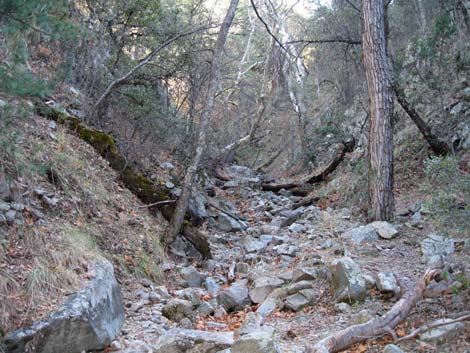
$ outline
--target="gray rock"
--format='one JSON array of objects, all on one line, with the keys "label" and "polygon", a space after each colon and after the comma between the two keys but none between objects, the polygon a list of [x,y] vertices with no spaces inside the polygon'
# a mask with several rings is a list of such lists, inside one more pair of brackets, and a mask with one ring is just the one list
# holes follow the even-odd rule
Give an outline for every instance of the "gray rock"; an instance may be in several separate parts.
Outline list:
[{"label": "gray rock", "polygon": [[278,255],[286,255],[292,257],[297,253],[298,249],[296,246],[292,245],[284,244],[280,244],[282,245],[275,246],[274,249],[276,251]]},{"label": "gray rock", "polygon": [[161,164],[160,163],[160,167],[165,170],[169,171],[175,169],[174,165],[169,162],[165,162]]},{"label": "gray rock", "polygon": [[191,320],[188,318],[183,318],[178,324],[178,328],[187,329],[191,329],[193,328],[193,324]]},{"label": "gray rock", "polygon": [[[461,332],[465,330],[465,324],[461,322],[457,322],[437,327],[425,332],[420,335],[420,339],[426,341],[432,341],[438,343],[442,343],[453,339],[454,338],[459,336]],[[441,319],[435,321],[430,325],[440,324],[451,321],[451,319]]]},{"label": "gray rock", "polygon": [[257,308],[256,313],[260,314],[263,318],[266,318],[272,314],[277,307],[278,303],[278,299],[272,298],[268,298]]},{"label": "gray rock", "polygon": [[317,270],[314,268],[296,268],[293,272],[292,282],[297,282],[307,280],[312,280],[317,279]]},{"label": "gray rock", "polygon": [[310,305],[314,304],[318,296],[317,297],[317,293],[314,289],[310,288],[308,289],[304,289],[299,291],[299,293],[309,300],[309,305]]},{"label": "gray rock", "polygon": [[217,225],[217,229],[223,232],[235,232],[245,230],[247,227],[244,223],[233,218],[229,216],[224,213],[220,212],[217,217],[218,224]]},{"label": "gray rock", "polygon": [[391,239],[395,237],[399,234],[399,232],[396,228],[396,227],[389,223],[384,221],[377,221],[369,224],[372,226],[381,238],[386,239]]},{"label": "gray rock", "polygon": [[265,234],[261,234],[259,238],[261,242],[263,242],[266,246],[270,244],[273,240],[274,239],[273,235]]},{"label": "gray rock", "polygon": [[334,309],[336,312],[343,313],[349,313],[352,311],[352,307],[349,304],[342,302],[341,303],[337,303],[334,305]]},{"label": "gray rock", "polygon": [[236,180],[231,180],[226,182],[225,182],[223,186],[221,187],[224,189],[236,188],[240,186],[239,182]]},{"label": "gray rock", "polygon": [[36,196],[40,197],[46,194],[46,191],[44,189],[40,188],[35,188],[33,191]]},{"label": "gray rock", "polygon": [[378,235],[374,227],[370,224],[365,226],[361,226],[352,229],[342,234],[341,238],[349,240],[356,245],[359,245],[365,242],[371,242],[375,241],[379,239]]},{"label": "gray rock", "polygon": [[251,238],[246,238],[244,241],[244,247],[247,253],[264,252],[266,249],[267,245],[266,243],[262,241],[258,241]]},{"label": "gray rock", "polygon": [[148,344],[142,341],[137,340],[128,343],[129,348],[128,348],[124,350],[118,352],[120,353],[153,353],[153,348]]},{"label": "gray rock", "polygon": [[49,121],[48,126],[51,130],[55,130],[57,129],[57,125],[55,121]]},{"label": "gray rock", "polygon": [[213,278],[209,277],[207,277],[205,281],[205,286],[210,296],[215,297],[219,291],[220,290],[220,286]]},{"label": "gray rock", "polygon": [[377,276],[377,282],[376,280],[377,288],[383,293],[392,293],[397,296],[398,296],[400,292],[400,288],[396,278],[394,274],[390,272],[380,272]]},{"label": "gray rock", "polygon": [[238,165],[233,165],[226,167],[225,170],[229,177],[233,179],[238,178],[250,178],[254,177],[254,173],[253,170],[247,167]]},{"label": "gray rock", "polygon": [[198,313],[203,316],[207,316],[213,314],[214,312],[214,307],[208,302],[204,301],[203,303],[198,306],[196,310],[197,312]]},{"label": "gray rock", "polygon": [[332,274],[332,280],[335,291],[335,296],[337,301],[343,301],[351,303],[364,301],[367,295],[367,284],[361,274],[361,271],[358,265],[351,259],[347,257],[333,260],[330,267],[330,270]]},{"label": "gray rock", "polygon": [[16,217],[16,211],[14,210],[10,210],[5,213],[5,216],[7,223],[12,224],[14,221]]},{"label": "gray rock", "polygon": [[169,189],[172,189],[176,186],[170,181],[166,181],[165,183],[165,187]]},{"label": "gray rock", "polygon": [[8,223],[7,222],[7,220],[5,216],[1,213],[0,214],[0,225]]},{"label": "gray rock", "polygon": [[186,288],[181,290],[175,291],[175,293],[179,298],[190,301],[193,305],[193,306],[197,306],[201,304],[202,303],[202,299],[201,298],[206,294],[204,290],[202,289],[192,287],[190,288]]},{"label": "gray rock", "polygon": [[428,264],[434,264],[444,260],[450,255],[454,252],[454,240],[437,234],[431,234],[425,239],[421,243],[421,249],[423,256],[423,260]]},{"label": "gray rock", "polygon": [[0,200],[0,212],[5,212],[9,211],[11,207],[10,203],[5,202]]},{"label": "gray rock", "polygon": [[162,312],[163,316],[171,320],[178,322],[187,317],[191,317],[193,313],[193,305],[190,301],[186,300],[178,299],[172,299],[163,307]]},{"label": "gray rock", "polygon": [[205,204],[206,204],[206,200],[204,196],[200,193],[194,191],[188,203],[188,209],[192,217],[199,221],[201,221],[207,218],[208,217],[208,213]]},{"label": "gray rock", "polygon": [[23,212],[25,208],[25,206],[21,203],[12,203],[11,206],[13,209],[19,212]]},{"label": "gray rock", "polygon": [[154,348],[153,353],[214,353],[230,347],[234,343],[233,332],[215,332],[181,329],[171,329],[159,338]]},{"label": "gray rock", "polygon": [[221,306],[217,308],[214,313],[214,317],[216,318],[220,318],[228,314],[227,313],[227,312],[223,306]]},{"label": "gray rock", "polygon": [[249,312],[246,316],[244,321],[242,325],[237,331],[236,333],[239,335],[244,335],[249,334],[249,333],[260,329],[263,322],[263,318],[259,313],[253,312]]},{"label": "gray rock", "polygon": [[255,280],[253,286],[249,291],[249,295],[252,302],[257,304],[262,303],[271,292],[275,289],[283,285],[285,283],[281,279],[274,277],[262,277]]},{"label": "gray rock", "polygon": [[11,201],[13,200],[13,196],[10,185],[1,175],[0,177],[0,200],[7,201]]},{"label": "gray rock", "polygon": [[262,329],[264,330],[259,330],[240,337],[232,346],[230,350],[231,353],[282,353],[278,347],[275,343],[273,339],[273,331],[268,329]]},{"label": "gray rock", "polygon": [[57,206],[59,199],[58,199],[54,197],[49,197],[43,194],[42,199],[48,206],[53,207]]},{"label": "gray rock", "polygon": [[260,233],[265,234],[278,234],[280,231],[280,227],[271,225],[264,225],[260,227]]},{"label": "gray rock", "polygon": [[155,303],[161,302],[162,298],[162,297],[155,292],[150,292],[148,298],[150,302]]},{"label": "gray rock", "polygon": [[393,344],[389,344],[384,347],[383,353],[404,353],[404,351],[400,349],[400,348]]},{"label": "gray rock", "polygon": [[228,288],[219,293],[217,297],[217,301],[219,305],[223,305],[226,310],[242,310],[245,306],[250,304],[249,292],[246,286],[246,280],[241,280],[234,283]]},{"label": "gray rock", "polygon": [[288,230],[294,233],[299,233],[303,231],[304,226],[298,223],[292,223],[288,228]]},{"label": "gray rock", "polygon": [[299,293],[295,294],[287,297],[285,301],[285,307],[293,311],[297,312],[301,310],[306,306],[309,304],[310,300],[306,298],[306,297]]},{"label": "gray rock", "polygon": [[241,262],[237,262],[235,266],[235,272],[241,274],[245,274],[249,272],[249,265],[247,263]]},{"label": "gray rock", "polygon": [[200,273],[192,266],[188,266],[188,267],[183,268],[180,272],[181,277],[184,279],[188,286],[189,287],[201,287],[205,277]]},{"label": "gray rock", "polygon": [[51,314],[47,318],[38,321],[26,328],[22,328],[7,335],[4,342],[8,353],[22,353],[28,351],[33,344],[37,353],[79,353],[83,351],[100,350],[112,342],[119,333],[124,320],[124,309],[120,288],[114,276],[113,266],[107,260],[101,260],[93,265],[94,279],[82,290],[70,297],[59,310]]},{"label": "gray rock", "polygon": [[282,211],[280,212],[281,220],[281,228],[285,227],[289,227],[289,231],[290,230],[290,226],[303,214],[303,210],[299,208],[300,209],[292,210],[288,210]]}]

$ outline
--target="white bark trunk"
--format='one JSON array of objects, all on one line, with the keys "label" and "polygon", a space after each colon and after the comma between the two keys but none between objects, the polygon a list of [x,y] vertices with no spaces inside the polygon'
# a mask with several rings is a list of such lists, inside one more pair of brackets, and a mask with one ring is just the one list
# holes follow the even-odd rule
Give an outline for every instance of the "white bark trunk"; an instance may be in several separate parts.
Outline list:
[{"label": "white bark trunk", "polygon": [[206,137],[210,119],[214,103],[214,97],[216,93],[219,79],[219,68],[223,53],[223,49],[228,35],[229,29],[233,20],[239,0],[231,0],[229,8],[223,22],[214,48],[209,77],[206,106],[201,115],[200,122],[196,144],[196,151],[194,157],[187,170],[182,185],[182,189],[172,221],[169,226],[167,233],[167,239],[164,240],[168,244],[172,242],[179,233],[183,224],[192,188],[194,177],[196,173],[206,145]]}]

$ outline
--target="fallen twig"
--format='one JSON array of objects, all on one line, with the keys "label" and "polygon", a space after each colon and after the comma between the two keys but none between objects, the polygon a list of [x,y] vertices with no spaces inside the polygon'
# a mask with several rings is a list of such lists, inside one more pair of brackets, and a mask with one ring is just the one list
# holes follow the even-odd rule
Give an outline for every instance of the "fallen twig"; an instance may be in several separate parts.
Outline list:
[{"label": "fallen twig", "polygon": [[163,200],[165,201],[154,202],[154,203],[138,206],[136,207],[141,208],[145,208],[152,207],[157,205],[164,204],[173,203],[177,201],[175,200]]}]

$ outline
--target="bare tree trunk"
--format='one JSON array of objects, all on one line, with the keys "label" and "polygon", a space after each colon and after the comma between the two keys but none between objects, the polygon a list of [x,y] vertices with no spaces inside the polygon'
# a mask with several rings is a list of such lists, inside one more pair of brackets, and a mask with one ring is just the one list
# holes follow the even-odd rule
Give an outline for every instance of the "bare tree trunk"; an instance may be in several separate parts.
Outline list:
[{"label": "bare tree trunk", "polygon": [[420,116],[419,114],[408,101],[402,88],[401,89],[396,82],[393,87],[396,96],[399,103],[403,109],[408,115],[418,128],[434,152],[438,155],[445,155],[449,154],[451,150],[449,145],[444,141],[440,140],[437,136],[433,134],[431,129],[426,123]]},{"label": "bare tree trunk", "polygon": [[386,0],[363,0],[364,27],[363,42],[364,63],[370,103],[369,159],[369,215],[372,220],[390,220],[394,218],[393,173],[393,137],[392,126],[393,104],[393,92],[387,52],[386,31]]},{"label": "bare tree trunk", "polygon": [[307,110],[306,108],[304,96],[304,83],[307,77],[307,72],[301,55],[292,41],[291,35],[287,30],[284,16],[278,13],[276,8],[269,2],[271,8],[272,16],[278,28],[281,40],[284,44],[285,50],[283,52],[285,59],[282,66],[282,70],[286,83],[289,98],[297,115],[297,131],[299,142],[299,147],[295,153],[297,156],[301,155],[305,152],[306,148],[305,130],[304,128]]},{"label": "bare tree trunk", "polygon": [[[269,70],[270,56],[275,42],[272,39],[266,52],[266,56],[264,62],[264,66],[263,75],[261,83],[261,93],[258,102],[258,107],[256,115],[248,133],[248,134],[241,138],[237,141],[222,148],[217,159],[219,161],[226,155],[251,142],[254,138],[257,130],[260,126],[265,115],[266,109],[270,106],[273,93],[273,88],[267,95],[267,75]],[[242,75],[241,68],[242,61],[241,63],[236,85],[238,86]],[[255,28],[250,15],[250,22],[252,26],[252,30]],[[248,54],[245,50],[244,57]],[[250,34],[250,42],[253,31]],[[247,51],[248,49],[248,43],[247,45]]]},{"label": "bare tree trunk", "polygon": [[221,59],[223,55],[223,50],[230,27],[234,17],[239,0],[231,0],[229,8],[223,22],[213,51],[213,55],[210,70],[210,74],[208,83],[207,100],[205,108],[202,113],[200,120],[200,124],[196,144],[196,150],[195,155],[188,168],[182,184],[182,191],[177,203],[176,209],[167,232],[166,244],[171,243],[179,233],[183,223],[191,193],[193,181],[206,145],[206,136],[210,118],[212,111],[219,78],[219,67]]}]

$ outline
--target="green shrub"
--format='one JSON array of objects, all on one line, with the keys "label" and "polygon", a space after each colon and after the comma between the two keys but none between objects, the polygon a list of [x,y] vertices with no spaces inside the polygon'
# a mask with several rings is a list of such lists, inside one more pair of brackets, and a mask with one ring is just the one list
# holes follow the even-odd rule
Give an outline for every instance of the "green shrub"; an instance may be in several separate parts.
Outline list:
[{"label": "green shrub", "polygon": [[425,180],[423,184],[423,190],[428,196],[425,206],[430,210],[440,229],[443,233],[464,235],[470,228],[470,176],[459,170],[456,157],[444,157],[440,158],[434,157],[425,161]]}]

